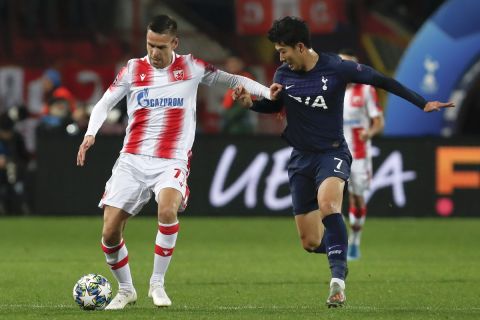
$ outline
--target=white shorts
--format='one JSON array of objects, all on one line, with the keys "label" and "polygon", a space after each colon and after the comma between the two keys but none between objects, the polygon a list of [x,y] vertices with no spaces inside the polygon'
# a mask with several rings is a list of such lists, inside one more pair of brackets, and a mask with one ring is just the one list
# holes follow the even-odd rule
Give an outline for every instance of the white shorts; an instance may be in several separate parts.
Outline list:
[{"label": "white shorts", "polygon": [[106,184],[104,194],[98,206],[102,208],[105,204],[122,209],[132,215],[136,215],[150,199],[153,191],[157,202],[160,190],[164,188],[172,188],[178,190],[182,195],[182,203],[178,211],[183,211],[186,207],[189,194],[189,190],[187,184],[187,179],[189,172],[187,162],[183,160],[158,158],[150,156],[121,153],[112,170],[112,175]]},{"label": "white shorts", "polygon": [[370,158],[366,158],[362,159],[354,159],[352,163],[351,170],[348,187],[350,193],[360,196],[364,196],[365,193],[370,187],[372,167]]}]

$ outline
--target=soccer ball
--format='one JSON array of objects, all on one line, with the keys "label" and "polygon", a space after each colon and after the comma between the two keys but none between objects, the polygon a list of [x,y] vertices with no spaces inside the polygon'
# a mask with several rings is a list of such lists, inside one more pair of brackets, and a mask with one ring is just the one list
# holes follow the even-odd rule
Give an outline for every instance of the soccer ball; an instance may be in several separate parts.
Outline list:
[{"label": "soccer ball", "polygon": [[111,285],[107,279],[101,275],[97,274],[89,274],[80,278],[75,285],[73,289],[73,296],[74,300],[82,309],[87,310],[102,310],[109,304],[112,299],[112,294]]}]

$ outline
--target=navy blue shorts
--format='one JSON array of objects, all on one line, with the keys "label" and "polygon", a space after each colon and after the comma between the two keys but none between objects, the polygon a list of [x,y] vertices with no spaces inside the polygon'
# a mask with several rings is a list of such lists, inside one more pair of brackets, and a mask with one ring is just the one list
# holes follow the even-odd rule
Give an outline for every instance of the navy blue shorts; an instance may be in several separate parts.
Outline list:
[{"label": "navy blue shorts", "polygon": [[352,157],[346,145],[335,149],[326,151],[323,153],[316,153],[300,151],[293,149],[288,166],[288,171],[290,190],[292,195],[293,209],[294,215],[307,213],[318,209],[317,192],[320,185],[327,177],[337,177],[342,179],[347,182],[350,175],[350,169],[352,161]]}]

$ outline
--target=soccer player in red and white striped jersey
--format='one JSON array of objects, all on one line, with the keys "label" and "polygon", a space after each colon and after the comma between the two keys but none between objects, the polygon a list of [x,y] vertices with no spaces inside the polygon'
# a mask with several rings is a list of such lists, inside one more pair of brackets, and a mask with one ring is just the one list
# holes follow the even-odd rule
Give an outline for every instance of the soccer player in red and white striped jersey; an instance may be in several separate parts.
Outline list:
[{"label": "soccer player in red and white striped jersey", "polygon": [[96,134],[106,118],[109,110],[126,95],[127,109],[129,119],[123,146],[120,155],[113,168],[111,177],[106,184],[105,192],[100,202],[99,206],[104,208],[104,222],[102,236],[102,248],[112,272],[119,284],[119,292],[105,309],[123,309],[127,304],[134,303],[137,298],[131,275],[127,249],[123,237],[123,230],[128,219],[137,214],[149,200],[153,191],[158,204],[158,223],[154,254],[154,266],[150,282],[149,296],[153,298],[153,303],[158,306],[170,306],[171,302],[164,289],[164,278],[174,250],[179,228],[176,212],[185,209],[189,193],[187,182],[189,171],[189,162],[196,126],[196,102],[197,88],[200,83],[210,85],[222,84],[232,88],[242,85],[255,95],[270,99],[270,89],[250,79],[218,70],[211,65],[190,55],[180,55],[174,51],[178,45],[176,21],[164,14],[153,18],[147,29],[146,41],[147,53],[146,57],[129,60],[126,66],[120,71],[115,80],[93,109],[87,131],[77,155],[77,165],[84,166],[86,152],[94,143]]},{"label": "soccer player in red and white striped jersey", "polygon": [[[345,92],[343,116],[344,120],[343,127],[345,138],[353,158],[350,177],[348,186],[349,192],[349,219],[350,229],[349,244],[347,254],[347,260],[354,260],[360,258],[360,245],[361,233],[365,222],[367,211],[364,194],[369,188],[372,175],[371,142],[371,138],[383,130],[384,124],[384,120],[382,111],[378,104],[377,94],[374,87],[370,85],[355,83],[348,84]],[[339,55],[344,60],[359,61],[354,53],[346,50]]]}]

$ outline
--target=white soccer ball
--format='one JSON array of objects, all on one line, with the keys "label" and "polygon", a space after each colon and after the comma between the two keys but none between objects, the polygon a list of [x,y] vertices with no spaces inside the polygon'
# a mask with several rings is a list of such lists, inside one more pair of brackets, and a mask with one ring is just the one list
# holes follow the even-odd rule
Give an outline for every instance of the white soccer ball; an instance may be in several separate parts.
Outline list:
[{"label": "white soccer ball", "polygon": [[112,298],[112,294],[111,285],[107,279],[101,275],[97,274],[87,274],[79,279],[75,285],[73,289],[73,296],[74,300],[82,309],[87,310],[101,310],[105,308],[110,302]]}]

